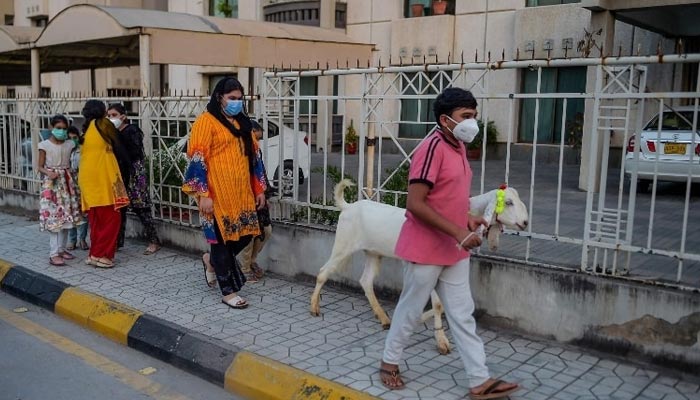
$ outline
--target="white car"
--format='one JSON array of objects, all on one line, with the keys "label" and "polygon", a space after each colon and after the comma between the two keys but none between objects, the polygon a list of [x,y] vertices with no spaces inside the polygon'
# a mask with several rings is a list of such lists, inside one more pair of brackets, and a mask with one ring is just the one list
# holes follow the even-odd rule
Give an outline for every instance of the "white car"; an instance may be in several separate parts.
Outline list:
[{"label": "white car", "polygon": [[[632,177],[632,173],[636,168],[638,180],[637,190],[641,192],[647,192],[654,177],[655,168],[657,168],[657,181],[686,182],[690,171],[692,182],[696,183],[700,182],[700,137],[696,126],[696,132],[692,131],[693,113],[694,107],[683,106],[664,111],[660,131],[658,127],[659,115],[651,119],[640,133],[631,136],[628,142],[625,163],[625,173],[628,178]],[[638,158],[635,157],[634,148],[636,140],[640,140]]]},{"label": "white car", "polygon": [[[263,140],[258,141],[263,152],[263,158],[270,182],[271,186],[275,189],[279,190],[279,184],[278,180],[281,172],[281,194],[290,196],[293,192],[293,186],[295,179],[300,186],[310,174],[309,166],[310,155],[309,140],[307,133],[303,131],[294,132],[294,130],[283,125],[281,133],[284,144],[282,153],[283,159],[283,167],[280,169],[280,130],[277,123],[270,120],[267,121],[267,127],[261,119],[259,122],[264,129],[267,129],[267,141]],[[295,145],[297,148],[297,174],[294,174],[294,165]]]}]

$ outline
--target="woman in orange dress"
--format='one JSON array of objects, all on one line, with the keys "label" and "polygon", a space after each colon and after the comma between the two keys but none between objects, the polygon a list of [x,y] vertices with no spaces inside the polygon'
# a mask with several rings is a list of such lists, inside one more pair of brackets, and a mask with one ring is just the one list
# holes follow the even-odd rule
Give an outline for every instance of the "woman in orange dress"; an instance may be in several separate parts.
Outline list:
[{"label": "woman in orange dress", "polygon": [[197,198],[204,235],[211,247],[209,259],[203,258],[205,274],[210,287],[214,272],[223,297],[222,302],[233,308],[244,308],[248,306],[248,302],[237,294],[247,281],[235,257],[260,231],[256,210],[264,206],[266,185],[256,158],[257,150],[251,131],[251,120],[245,113],[243,103],[244,90],[239,80],[228,76],[217,83],[206,110],[193,124],[187,151],[189,160],[182,189],[187,194]]}]

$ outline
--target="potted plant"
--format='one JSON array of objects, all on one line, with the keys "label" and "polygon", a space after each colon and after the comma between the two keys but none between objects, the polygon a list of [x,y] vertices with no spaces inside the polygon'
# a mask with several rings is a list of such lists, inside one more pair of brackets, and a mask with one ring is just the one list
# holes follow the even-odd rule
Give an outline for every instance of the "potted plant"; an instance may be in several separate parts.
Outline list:
[{"label": "potted plant", "polygon": [[353,120],[352,119],[346,131],[345,138],[345,149],[347,154],[354,154],[357,152],[357,148],[359,140],[359,138],[357,134],[353,124]]},{"label": "potted plant", "polygon": [[216,6],[218,12],[225,16],[227,18],[231,18],[233,15],[233,7],[230,5],[228,0],[219,0]]},{"label": "potted plant", "polygon": [[476,160],[480,159],[483,146],[483,142],[484,134],[486,134],[487,140],[487,146],[491,146],[496,144],[498,136],[498,131],[495,125],[494,121],[489,121],[487,125],[486,132],[484,132],[484,125],[482,121],[478,119],[479,133],[472,142],[467,145],[467,158],[470,160]]},{"label": "potted plant", "polygon": [[414,3],[412,4],[411,5],[412,17],[422,17],[424,14],[424,4],[420,3]]},{"label": "potted plant", "polygon": [[442,15],[446,13],[446,10],[448,3],[446,0],[433,0],[432,3],[432,9],[433,15]]}]

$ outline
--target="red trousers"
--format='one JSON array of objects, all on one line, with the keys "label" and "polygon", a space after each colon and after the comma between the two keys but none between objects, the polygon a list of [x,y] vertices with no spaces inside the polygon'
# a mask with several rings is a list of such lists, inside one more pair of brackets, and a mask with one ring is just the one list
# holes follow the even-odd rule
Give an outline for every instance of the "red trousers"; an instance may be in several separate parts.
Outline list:
[{"label": "red trousers", "polygon": [[88,210],[88,219],[90,231],[90,256],[100,258],[104,257],[113,260],[117,249],[117,240],[121,224],[121,215],[119,211],[114,209],[112,204],[107,206],[93,207]]}]

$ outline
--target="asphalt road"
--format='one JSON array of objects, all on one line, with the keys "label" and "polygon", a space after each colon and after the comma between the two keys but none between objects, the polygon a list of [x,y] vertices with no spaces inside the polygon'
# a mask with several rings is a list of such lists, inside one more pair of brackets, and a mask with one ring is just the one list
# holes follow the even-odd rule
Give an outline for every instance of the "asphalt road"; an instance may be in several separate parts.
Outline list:
[{"label": "asphalt road", "polygon": [[[0,292],[0,379],[0,399],[7,400],[70,400],[91,399],[130,400],[141,399],[174,400],[199,400],[238,399],[219,387],[129,348],[111,341],[62,319],[50,312]],[[155,368],[151,374],[139,372],[146,368]]]}]

